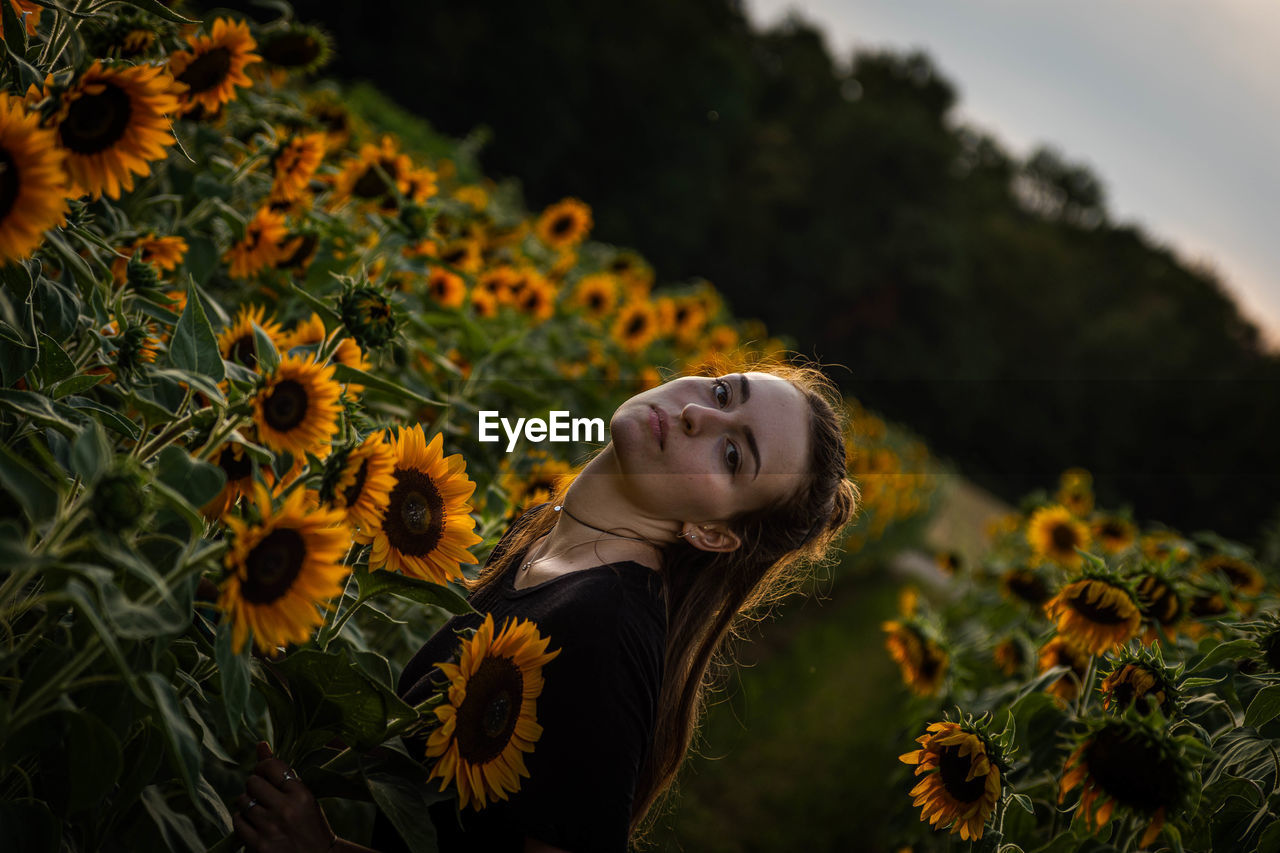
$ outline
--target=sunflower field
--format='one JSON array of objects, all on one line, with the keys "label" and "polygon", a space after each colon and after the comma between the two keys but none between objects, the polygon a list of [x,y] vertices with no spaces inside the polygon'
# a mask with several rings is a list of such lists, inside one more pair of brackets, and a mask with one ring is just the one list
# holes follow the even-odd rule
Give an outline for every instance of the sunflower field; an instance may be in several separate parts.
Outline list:
[{"label": "sunflower field", "polygon": [[1189,536],[1157,525],[1139,526],[1128,510],[1110,511],[1095,507],[1090,473],[1073,468],[1063,473],[1057,489],[1027,495],[1019,510],[989,525],[990,550],[971,566],[959,565],[927,595],[912,585],[902,589],[897,617],[883,623],[885,643],[913,697],[895,784],[905,796],[893,821],[895,836],[910,849],[949,849],[955,835],[981,851],[1278,850],[1280,840],[1280,607],[1274,567],[1244,546],[1204,530]]},{"label": "sunflower field", "polygon": [[[477,140],[444,140],[367,89],[343,90],[314,78],[333,49],[329,36],[274,2],[279,18],[264,25],[225,15],[194,21],[180,4],[146,0],[0,0],[4,35],[0,106],[0,820],[7,847],[24,851],[233,849],[229,806],[255,763],[254,742],[265,738],[324,801],[336,830],[358,841],[381,808],[417,850],[434,849],[423,806],[449,794],[428,761],[405,752],[399,736],[445,716],[405,704],[394,692],[399,668],[450,614],[470,611],[461,587],[513,517],[573,475],[578,458],[535,448],[505,455],[476,436],[479,411],[567,409],[606,417],[621,400],[668,377],[786,355],[760,322],[735,319],[716,288],[701,280],[656,288],[653,271],[637,253],[590,240],[591,207],[573,197],[529,214],[515,186],[488,181],[475,164]],[[931,511],[935,463],[924,446],[850,401],[850,465],[865,493],[849,542],[862,549]]]}]

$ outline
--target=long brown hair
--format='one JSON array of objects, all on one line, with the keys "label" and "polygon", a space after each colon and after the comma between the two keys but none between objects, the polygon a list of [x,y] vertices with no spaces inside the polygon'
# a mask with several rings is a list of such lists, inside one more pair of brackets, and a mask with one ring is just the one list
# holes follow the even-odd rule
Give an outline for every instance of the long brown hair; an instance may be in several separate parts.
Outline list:
[{"label": "long brown hair", "polygon": [[[761,509],[742,514],[729,522],[741,540],[741,547],[729,552],[706,552],[681,541],[662,546],[662,574],[668,626],[664,671],[652,741],[634,793],[629,834],[634,836],[655,803],[668,791],[693,741],[709,690],[716,681],[715,676],[732,662],[726,653],[728,640],[738,638],[745,622],[762,618],[770,606],[800,589],[805,577],[802,568],[821,561],[840,530],[854,515],[859,497],[857,487],[847,478],[840,395],[818,367],[791,363],[768,362],[731,366],[723,361],[707,371],[719,375],[739,369],[768,373],[788,380],[804,394],[811,411],[808,475],[795,494]],[[468,584],[473,592],[499,579],[525,549],[555,526],[556,514],[546,505],[522,517],[519,529],[478,578]]]}]

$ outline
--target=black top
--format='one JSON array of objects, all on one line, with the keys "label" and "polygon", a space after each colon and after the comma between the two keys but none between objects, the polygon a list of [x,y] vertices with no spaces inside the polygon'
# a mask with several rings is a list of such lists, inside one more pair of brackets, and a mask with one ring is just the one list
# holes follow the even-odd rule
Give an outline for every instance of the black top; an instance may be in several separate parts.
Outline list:
[{"label": "black top", "polygon": [[[662,675],[667,626],[659,573],[631,560],[570,572],[521,590],[512,583],[523,552],[500,580],[473,595],[470,603],[480,613],[454,617],[427,641],[402,672],[397,692],[411,705],[430,697],[433,679],[442,680],[435,663],[456,658],[458,647],[457,629],[479,626],[485,613],[492,614],[496,630],[510,617],[534,621],[541,636],[549,637],[548,651],[560,649],[560,655],[543,666],[544,688],[536,703],[537,721],[544,729],[532,752],[523,755],[530,775],[507,801],[495,800],[478,812],[469,807],[459,814],[455,798],[430,807],[441,851],[522,851],[525,835],[572,852],[625,850],[634,791],[652,736]],[[406,848],[380,812],[375,823],[374,848],[390,853]],[[529,514],[514,523],[488,559],[494,561]],[[404,741],[412,756],[424,756],[425,738]]]}]

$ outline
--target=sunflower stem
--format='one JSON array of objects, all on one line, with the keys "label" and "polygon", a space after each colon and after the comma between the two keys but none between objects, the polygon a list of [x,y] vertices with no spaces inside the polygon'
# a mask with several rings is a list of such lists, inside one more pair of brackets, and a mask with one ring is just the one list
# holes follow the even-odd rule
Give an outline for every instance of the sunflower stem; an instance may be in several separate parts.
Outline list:
[{"label": "sunflower stem", "polygon": [[198,412],[191,412],[176,422],[168,429],[148,443],[140,444],[141,449],[136,454],[137,459],[144,463],[166,446],[176,439],[190,427]]}]

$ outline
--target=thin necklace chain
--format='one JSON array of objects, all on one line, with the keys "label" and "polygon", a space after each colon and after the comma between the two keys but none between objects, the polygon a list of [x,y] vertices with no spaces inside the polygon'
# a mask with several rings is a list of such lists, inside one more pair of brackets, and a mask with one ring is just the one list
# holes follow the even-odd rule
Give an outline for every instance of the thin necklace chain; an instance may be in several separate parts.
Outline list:
[{"label": "thin necklace chain", "polygon": [[[636,541],[647,542],[644,538],[625,536],[608,531],[583,521],[575,515],[564,505],[555,505],[552,510],[556,512],[563,512],[580,525],[614,537]],[[521,567],[520,572],[527,571],[532,564],[564,554],[576,547],[603,541],[605,537],[600,537],[593,540],[572,545],[554,555],[542,556],[526,561]]]}]

